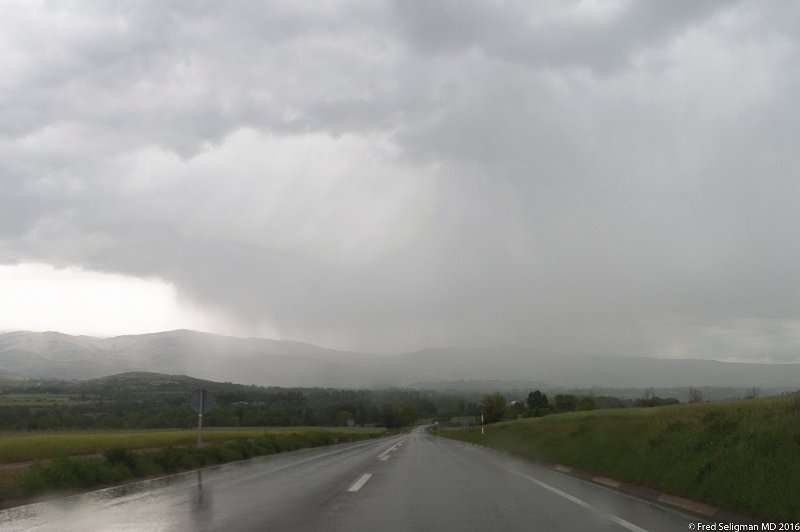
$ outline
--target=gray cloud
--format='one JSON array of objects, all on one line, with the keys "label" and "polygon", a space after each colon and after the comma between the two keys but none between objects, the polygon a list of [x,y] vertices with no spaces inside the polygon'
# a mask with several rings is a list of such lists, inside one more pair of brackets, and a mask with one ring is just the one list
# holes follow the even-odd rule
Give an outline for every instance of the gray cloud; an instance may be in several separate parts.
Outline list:
[{"label": "gray cloud", "polygon": [[266,325],[287,337],[340,347],[392,351],[435,345],[526,344],[549,350],[679,356],[796,359],[800,345],[800,267],[798,201],[798,41],[786,22],[798,13],[787,3],[644,2],[544,4],[461,2],[336,3],[321,9],[316,3],[133,3],[113,6],[101,3],[38,7],[24,3],[8,6],[0,43],[6,74],[0,86],[0,262],[35,261],[162,278],[175,284],[183,298],[226,313],[253,332]]},{"label": "gray cloud", "polygon": [[707,18],[730,4],[722,1],[695,2],[688,0],[666,4],[653,2],[541,2],[533,10],[528,2],[504,2],[498,5],[477,1],[460,2],[452,1],[428,2],[420,0],[395,2],[411,44],[428,53],[460,53],[474,48],[498,59],[521,63],[526,66],[562,69],[566,67],[583,67],[602,72],[618,69],[630,63],[636,55],[680,37],[705,22]]}]

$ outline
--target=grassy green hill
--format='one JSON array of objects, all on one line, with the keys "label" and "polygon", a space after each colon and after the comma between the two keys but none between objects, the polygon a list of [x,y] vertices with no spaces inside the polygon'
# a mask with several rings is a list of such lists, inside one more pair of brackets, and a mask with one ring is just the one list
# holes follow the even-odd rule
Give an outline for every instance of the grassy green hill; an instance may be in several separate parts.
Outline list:
[{"label": "grassy green hill", "polygon": [[481,436],[480,427],[443,429],[442,436],[488,445],[539,461],[569,465],[628,482],[654,487],[673,494],[691,498],[757,517],[797,520],[800,515],[800,394],[749,400],[700,403],[654,408],[636,408],[579,412],[518,420],[486,426],[486,436]]}]

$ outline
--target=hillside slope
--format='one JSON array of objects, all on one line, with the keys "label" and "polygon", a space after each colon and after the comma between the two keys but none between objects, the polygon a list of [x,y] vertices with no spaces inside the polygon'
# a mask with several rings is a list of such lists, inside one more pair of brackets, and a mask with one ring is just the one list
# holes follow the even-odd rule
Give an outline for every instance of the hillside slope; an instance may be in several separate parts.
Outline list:
[{"label": "hillside slope", "polygon": [[491,446],[540,461],[569,465],[619,480],[652,487],[670,493],[717,505],[737,512],[770,519],[800,519],[800,405],[800,395],[749,400],[701,403],[652,408],[637,408],[568,413],[488,425],[483,437],[479,427],[463,429],[441,429],[441,435]]}]

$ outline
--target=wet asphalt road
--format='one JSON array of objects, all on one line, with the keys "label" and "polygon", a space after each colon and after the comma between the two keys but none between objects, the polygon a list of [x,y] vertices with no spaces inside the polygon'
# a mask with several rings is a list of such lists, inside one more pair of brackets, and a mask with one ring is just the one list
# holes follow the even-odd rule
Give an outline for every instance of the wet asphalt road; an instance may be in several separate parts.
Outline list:
[{"label": "wet asphalt road", "polygon": [[688,530],[695,518],[483,448],[428,435],[419,428],[412,433],[385,439],[293,452],[124,486],[51,502],[25,506],[0,512],[0,530],[69,531],[374,531],[629,531],[674,532]]}]

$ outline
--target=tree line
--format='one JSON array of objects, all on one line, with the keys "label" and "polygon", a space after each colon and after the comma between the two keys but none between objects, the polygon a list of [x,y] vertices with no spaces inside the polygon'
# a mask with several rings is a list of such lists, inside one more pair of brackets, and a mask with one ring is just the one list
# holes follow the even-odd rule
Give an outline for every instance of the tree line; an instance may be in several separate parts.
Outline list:
[{"label": "tree line", "polygon": [[123,378],[113,378],[79,382],[53,381],[30,381],[4,386],[0,393],[0,430],[127,429],[192,427],[197,423],[196,415],[189,407],[189,395],[197,388],[205,388],[213,398],[215,407],[204,416],[204,426],[383,426],[397,428],[413,424],[422,419],[434,420],[449,409],[458,413],[460,401],[464,411],[465,403],[458,398],[432,392],[396,389],[378,390],[355,390],[263,387],[205,381],[183,377],[165,379],[160,376],[149,379],[137,377]]},{"label": "tree line", "polygon": [[493,423],[506,419],[515,419],[521,417],[537,417],[566,412],[600,409],[635,407],[652,407],[678,404],[679,400],[672,398],[661,398],[656,396],[651,392],[647,391],[644,398],[633,400],[609,396],[597,396],[566,394],[556,394],[552,403],[546,394],[539,390],[529,392],[524,402],[515,400],[509,402],[505,395],[498,392],[485,395],[479,405],[481,419],[476,420],[485,423]]},{"label": "tree line", "polygon": [[130,373],[89,381],[28,380],[4,385],[0,391],[0,430],[109,429],[175,428],[190,427],[196,425],[196,415],[189,409],[188,396],[197,388],[206,388],[214,398],[215,407],[203,417],[205,426],[340,426],[344,425],[402,427],[424,421],[452,422],[456,419],[478,424],[482,414],[485,424],[520,417],[534,417],[573,411],[638,406],[657,406],[679,402],[674,399],[662,399],[647,391],[644,398],[635,401],[607,396],[596,396],[560,393],[551,397],[539,390],[530,391],[524,401],[511,401],[502,393],[485,394],[398,389],[358,390],[265,387],[198,380],[188,377],[141,373]]}]

